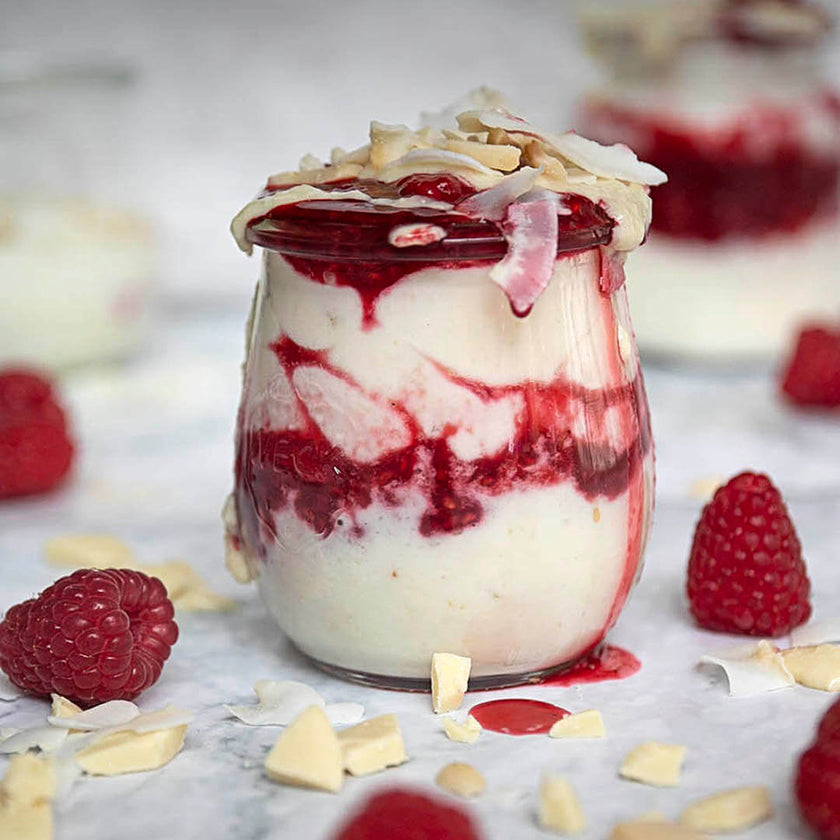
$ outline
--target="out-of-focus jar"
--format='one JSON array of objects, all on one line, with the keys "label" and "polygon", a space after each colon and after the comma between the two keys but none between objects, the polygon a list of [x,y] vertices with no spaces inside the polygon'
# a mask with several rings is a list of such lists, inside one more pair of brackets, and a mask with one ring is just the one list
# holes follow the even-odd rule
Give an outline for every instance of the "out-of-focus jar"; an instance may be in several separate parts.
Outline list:
[{"label": "out-of-focus jar", "polygon": [[670,180],[654,192],[655,207],[649,243],[634,256],[633,315],[642,352],[666,358],[724,362],[775,359],[801,321],[835,315],[840,308],[840,278],[836,255],[840,232],[840,100],[821,73],[818,46],[829,26],[826,16],[814,6],[792,0],[703,0],[630,7],[622,18],[612,9],[583,15],[589,45],[611,72],[606,84],[583,99],[579,121],[581,129],[602,142],[626,142],[668,174]]},{"label": "out-of-focus jar", "polygon": [[112,61],[56,61],[28,55],[0,54],[0,298],[0,361],[29,362],[55,369],[123,357],[136,348],[147,327],[150,288],[155,262],[151,227],[133,208],[135,177],[128,149],[131,143],[126,113],[133,75],[129,68]]},{"label": "out-of-focus jar", "polygon": [[[519,683],[572,662],[598,645],[617,618],[639,571],[652,506],[653,458],[647,407],[617,248],[632,248],[643,236],[648,205],[644,187],[585,173],[528,124],[491,110],[471,118],[478,131],[448,134],[372,124],[372,144],[326,167],[274,177],[268,190],[233,221],[241,245],[265,249],[253,308],[238,425],[234,496],[226,511],[229,558],[240,577],[255,575],[264,601],[291,641],[321,665],[348,678],[392,687],[427,688],[432,654],[440,650],[472,657],[472,686]],[[611,197],[623,226],[595,201],[577,192]],[[483,123],[507,125],[510,131],[490,135]]]}]

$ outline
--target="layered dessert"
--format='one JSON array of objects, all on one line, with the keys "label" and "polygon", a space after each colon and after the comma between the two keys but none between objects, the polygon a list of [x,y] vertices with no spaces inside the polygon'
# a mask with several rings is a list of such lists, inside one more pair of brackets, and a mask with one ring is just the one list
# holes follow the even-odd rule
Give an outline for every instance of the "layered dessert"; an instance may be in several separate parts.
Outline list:
[{"label": "layered dessert", "polygon": [[835,251],[840,231],[840,98],[821,77],[818,47],[830,24],[822,10],[797,0],[701,0],[694,2],[629,7],[623,15],[613,8],[588,11],[583,20],[588,45],[610,72],[606,83],[583,100],[579,123],[588,134],[604,142],[624,141],[669,174],[668,183],[656,189],[650,243],[635,256],[634,319],[643,351],[667,357],[718,360],[775,358],[801,322],[836,312],[840,303]]},{"label": "layered dessert", "polygon": [[427,687],[432,654],[441,650],[472,658],[473,685],[512,684],[567,664],[599,645],[619,614],[640,569],[653,500],[653,455],[647,407],[624,284],[623,259],[645,236],[651,212],[647,188],[665,177],[625,147],[603,147],[575,134],[549,135],[499,109],[460,113],[457,129],[421,129],[371,123],[370,142],[355,151],[334,150],[328,165],[307,156],[298,171],[278,174],[233,220],[232,231],[242,249],[263,248],[263,268],[250,318],[236,448],[235,489],[226,513],[228,548],[243,576],[256,576],[262,597],[290,640],[318,663],[351,678],[398,687]]}]

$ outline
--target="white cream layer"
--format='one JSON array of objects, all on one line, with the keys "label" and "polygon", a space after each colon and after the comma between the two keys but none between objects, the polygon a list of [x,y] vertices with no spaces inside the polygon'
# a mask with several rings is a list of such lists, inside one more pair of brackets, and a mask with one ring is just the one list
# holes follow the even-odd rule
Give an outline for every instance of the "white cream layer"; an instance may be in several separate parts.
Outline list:
[{"label": "white cream layer", "polygon": [[652,354],[722,361],[733,358],[758,359],[776,358],[790,346],[796,330],[805,320],[835,318],[840,310],[840,275],[837,261],[840,230],[837,226],[821,226],[813,230],[759,242],[740,242],[727,244],[679,242],[652,233],[646,246],[628,257],[629,294],[632,316],[641,349]]}]

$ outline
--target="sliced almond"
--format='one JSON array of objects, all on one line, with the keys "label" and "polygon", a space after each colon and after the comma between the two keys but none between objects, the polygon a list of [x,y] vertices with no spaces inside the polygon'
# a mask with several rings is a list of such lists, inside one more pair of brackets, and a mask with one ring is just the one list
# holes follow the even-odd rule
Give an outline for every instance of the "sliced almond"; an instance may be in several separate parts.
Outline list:
[{"label": "sliced almond", "polygon": [[338,792],[342,788],[344,779],[340,744],[322,708],[312,705],[302,712],[283,733],[275,744],[265,761],[266,774],[274,781],[295,786]]},{"label": "sliced almond", "polygon": [[460,707],[467,689],[471,665],[471,658],[449,653],[438,652],[433,654],[431,668],[431,682],[433,709],[438,714],[454,711]]},{"label": "sliced almond", "polygon": [[508,172],[516,169],[519,164],[521,155],[520,149],[512,145],[493,145],[467,140],[455,140],[451,139],[446,142],[445,148],[450,151],[470,156],[481,163],[490,168]]},{"label": "sliced almond", "polygon": [[569,715],[555,722],[549,731],[549,736],[553,738],[602,738],[606,735],[603,719],[600,712],[596,710],[589,710]]},{"label": "sliced almond", "polygon": [[609,840],[705,840],[705,836],[686,826],[665,822],[658,820],[641,819],[622,823],[615,826],[612,832],[609,836]]},{"label": "sliced almond", "polygon": [[830,692],[840,691],[840,646],[824,644],[814,647],[798,647],[781,652],[785,665],[792,675],[796,682],[807,687]]},{"label": "sliced almond", "polygon": [[473,716],[468,715],[463,723],[460,724],[451,718],[445,716],[442,720],[444,729],[448,738],[453,741],[464,743],[476,743],[482,730],[481,726]]},{"label": "sliced almond", "polygon": [[306,154],[299,160],[298,169],[302,171],[322,169],[326,165],[318,158],[311,154]]},{"label": "sliced almond", "polygon": [[541,827],[563,834],[578,834],[586,828],[586,820],[573,789],[566,779],[559,776],[545,776],[542,780],[540,785],[538,818]]},{"label": "sliced almond", "polygon": [[401,764],[408,760],[396,715],[387,714],[363,722],[342,731],[338,736],[344,768],[352,775],[357,776],[378,772],[388,767]]},{"label": "sliced almond", "polygon": [[464,798],[473,798],[481,795],[485,789],[485,780],[481,773],[469,764],[456,762],[447,765],[439,771],[434,782],[443,789],[457,796]]},{"label": "sliced almond", "polygon": [[679,784],[682,765],[686,754],[685,746],[648,742],[637,747],[626,756],[619,770],[620,775],[626,779],[658,787],[673,787]]},{"label": "sliced almond", "polygon": [[134,553],[126,543],[114,536],[105,534],[67,534],[48,540],[44,547],[47,560],[53,565],[72,568],[119,568],[132,567],[135,562]]},{"label": "sliced almond", "polygon": [[350,163],[342,163],[335,165],[327,166],[320,168],[297,171],[292,171],[277,173],[268,178],[267,184],[272,187],[302,185],[317,185],[340,180],[356,178],[362,170],[362,165]]},{"label": "sliced almond", "polygon": [[99,776],[109,776],[148,771],[158,769],[171,761],[183,747],[187,724],[143,733],[124,731],[108,734],[76,754],[76,761],[86,774]]},{"label": "sliced almond", "polygon": [[768,819],[773,815],[773,807],[768,788],[761,786],[739,788],[722,792],[693,803],[683,813],[679,821],[684,825],[702,832],[739,832]]},{"label": "sliced almond", "polygon": [[418,148],[420,144],[415,133],[405,125],[390,125],[378,122],[373,120],[370,125],[370,150],[369,161],[372,167],[377,171],[401,158],[414,148]]}]

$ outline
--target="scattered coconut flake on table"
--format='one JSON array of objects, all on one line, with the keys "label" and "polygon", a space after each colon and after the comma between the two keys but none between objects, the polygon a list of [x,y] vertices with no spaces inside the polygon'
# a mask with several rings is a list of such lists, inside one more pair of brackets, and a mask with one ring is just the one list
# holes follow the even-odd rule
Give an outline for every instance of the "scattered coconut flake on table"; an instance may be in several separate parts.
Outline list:
[{"label": "scattered coconut flake on table", "polygon": [[0,754],[20,754],[36,748],[47,753],[53,752],[60,747],[67,737],[67,730],[51,726],[37,726],[16,732],[0,742]]},{"label": "scattered coconut flake on table", "polygon": [[490,273],[490,278],[505,291],[515,315],[522,317],[527,315],[540,295],[549,284],[554,270],[558,229],[558,198],[556,194],[542,190],[538,199],[530,201],[516,201],[508,206],[502,228],[509,248],[503,259],[494,265]]},{"label": "scattered coconut flake on table", "polygon": [[715,665],[723,669],[728,679],[730,696],[748,696],[789,687],[795,685],[795,680],[785,665],[783,658],[770,642],[763,640],[755,644],[744,645],[714,654],[706,654],[699,659],[701,664]]},{"label": "scattered coconut flake on table", "polygon": [[16,700],[22,696],[22,694],[8,679],[4,674],[0,673],[0,701],[10,702]]},{"label": "scattered coconut flake on table", "polygon": [[364,716],[364,708],[361,704],[348,702],[327,704],[322,696],[314,689],[304,683],[293,681],[260,680],[253,686],[258,698],[258,706],[235,706],[224,704],[225,709],[245,724],[255,726],[287,726],[307,708],[314,705],[324,709],[332,725],[343,725],[359,722]]},{"label": "scattered coconut flake on table", "polygon": [[82,711],[75,715],[61,716],[48,715],[48,722],[56,727],[81,731],[95,731],[121,725],[132,721],[140,715],[140,710],[133,702],[122,700],[112,700]]},{"label": "scattered coconut flake on table", "polygon": [[828,619],[813,620],[802,626],[795,628],[790,634],[792,646],[796,647],[820,645],[825,643],[840,642],[840,618],[830,618]]}]

